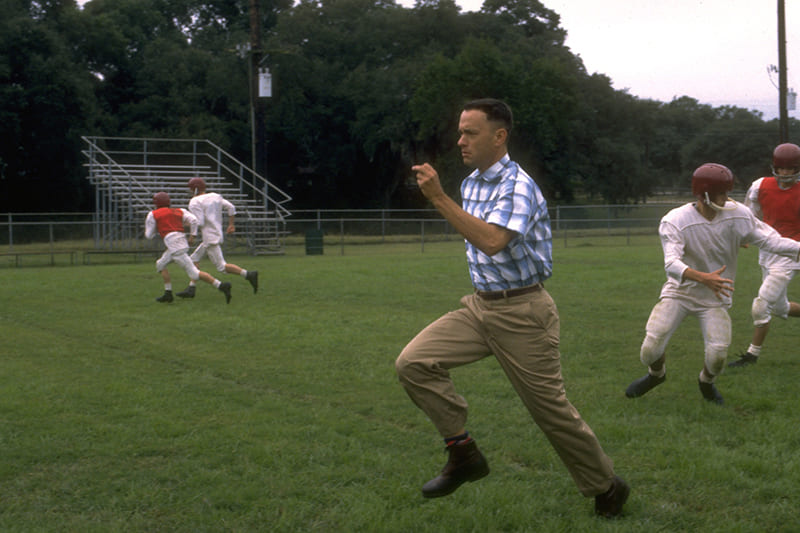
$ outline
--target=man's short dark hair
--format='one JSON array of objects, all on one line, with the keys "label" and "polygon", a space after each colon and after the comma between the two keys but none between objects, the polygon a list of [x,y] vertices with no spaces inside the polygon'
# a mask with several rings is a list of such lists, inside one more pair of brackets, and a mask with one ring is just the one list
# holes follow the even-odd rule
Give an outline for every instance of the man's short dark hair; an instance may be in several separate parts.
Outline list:
[{"label": "man's short dark hair", "polygon": [[509,106],[504,102],[496,99],[488,98],[484,98],[471,101],[465,104],[463,108],[464,111],[475,110],[479,110],[485,113],[489,121],[501,123],[503,128],[510,133],[513,127],[513,114]]}]

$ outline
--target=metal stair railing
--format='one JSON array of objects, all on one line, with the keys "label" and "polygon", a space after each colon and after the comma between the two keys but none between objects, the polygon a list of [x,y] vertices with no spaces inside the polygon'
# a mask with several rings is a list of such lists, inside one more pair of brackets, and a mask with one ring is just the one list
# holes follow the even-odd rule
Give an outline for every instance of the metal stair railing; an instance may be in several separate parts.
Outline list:
[{"label": "metal stair railing", "polygon": [[96,188],[96,215],[95,246],[110,248],[122,245],[122,241],[141,242],[143,234],[143,217],[151,207],[152,193],[166,189],[173,197],[173,203],[189,193],[185,183],[190,177],[199,176],[209,181],[210,189],[221,193],[236,205],[237,213],[250,253],[283,253],[283,239],[289,233],[286,229],[286,220],[291,214],[285,206],[292,198],[218,146],[207,140],[110,137],[82,137],[89,147],[82,152],[88,158],[89,178]]}]

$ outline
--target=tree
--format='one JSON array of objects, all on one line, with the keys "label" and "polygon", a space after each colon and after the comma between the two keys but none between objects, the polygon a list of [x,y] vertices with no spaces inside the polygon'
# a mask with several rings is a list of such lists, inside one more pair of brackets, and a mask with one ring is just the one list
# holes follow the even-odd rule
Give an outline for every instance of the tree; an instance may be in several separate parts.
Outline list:
[{"label": "tree", "polygon": [[65,28],[74,22],[75,2],[12,2],[5,0],[0,30],[0,151],[0,211],[63,210],[65,205],[80,209],[87,207],[90,190],[82,175],[80,161],[80,135],[92,126],[96,114],[90,76],[84,65],[70,55],[71,46],[64,39]]},{"label": "tree", "polygon": [[[490,96],[507,100],[516,115],[510,142],[511,155],[533,174],[551,202],[595,200],[618,203],[638,202],[659,187],[683,187],[694,165],[715,159],[730,166],[739,177],[762,172],[778,129],[754,113],[736,108],[712,108],[685,95],[667,103],[640,99],[614,89],[607,75],[587,73],[581,60],[565,46],[559,15],[536,0],[486,0],[480,12],[462,12],[454,0],[419,0],[411,10],[387,0],[259,0],[264,49],[256,51],[274,76],[273,97],[266,103],[267,177],[295,197],[294,207],[417,207],[425,200],[407,187],[412,164],[428,160],[438,167],[446,190],[455,197],[465,170],[456,146],[457,117],[465,100]],[[91,208],[80,157],[80,134],[209,138],[245,162],[251,160],[248,57],[241,45],[249,42],[250,0],[92,0],[80,11],[73,0],[0,0],[4,15],[0,25],[0,127],[0,188],[7,209],[50,207],[35,195],[45,184],[64,193],[51,196],[68,209]]]}]

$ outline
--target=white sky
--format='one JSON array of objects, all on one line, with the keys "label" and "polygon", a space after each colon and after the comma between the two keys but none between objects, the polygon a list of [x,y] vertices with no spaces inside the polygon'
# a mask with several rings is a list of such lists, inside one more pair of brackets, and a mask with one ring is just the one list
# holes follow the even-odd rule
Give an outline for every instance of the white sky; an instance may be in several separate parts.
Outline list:
[{"label": "white sky", "polygon": [[[542,0],[542,4],[561,15],[561,25],[568,33],[566,44],[574,54],[581,57],[588,72],[607,74],[616,89],[626,89],[634,96],[666,102],[684,95],[713,106],[734,105],[763,112],[766,119],[778,117],[778,73],[768,74],[769,65],[778,66],[777,0]],[[787,67],[788,87],[800,92],[800,1],[785,0]],[[479,10],[483,0],[456,0],[466,10]],[[799,117],[798,111],[789,111],[790,116]]]}]

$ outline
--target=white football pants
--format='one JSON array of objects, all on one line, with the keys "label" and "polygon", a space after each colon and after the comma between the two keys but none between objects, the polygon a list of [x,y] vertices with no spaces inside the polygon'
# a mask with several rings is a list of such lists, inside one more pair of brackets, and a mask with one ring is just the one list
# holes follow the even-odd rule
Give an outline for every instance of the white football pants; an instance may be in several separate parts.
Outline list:
[{"label": "white football pants", "polygon": [[707,368],[715,376],[723,371],[727,354],[727,350],[731,342],[731,321],[726,309],[721,307],[703,308],[692,308],[682,301],[672,298],[664,298],[654,306],[646,326],[646,335],[641,347],[640,358],[643,364],[649,366],[663,355],[670,338],[687,315],[696,315],[699,321],[704,340],[704,360]]}]

